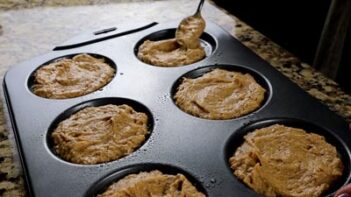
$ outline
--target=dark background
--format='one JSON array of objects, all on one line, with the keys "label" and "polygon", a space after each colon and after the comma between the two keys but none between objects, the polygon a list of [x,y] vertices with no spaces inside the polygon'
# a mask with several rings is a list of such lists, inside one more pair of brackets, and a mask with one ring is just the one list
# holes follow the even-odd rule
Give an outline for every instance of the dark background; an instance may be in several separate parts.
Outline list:
[{"label": "dark background", "polygon": [[[217,4],[225,9],[274,41],[284,48],[291,52],[303,61],[312,65],[320,37],[324,24],[330,4],[331,0],[287,0],[283,1],[273,0],[230,0],[214,0]],[[336,81],[349,93],[351,92],[351,26],[350,24],[347,38],[345,43],[342,60]]]}]

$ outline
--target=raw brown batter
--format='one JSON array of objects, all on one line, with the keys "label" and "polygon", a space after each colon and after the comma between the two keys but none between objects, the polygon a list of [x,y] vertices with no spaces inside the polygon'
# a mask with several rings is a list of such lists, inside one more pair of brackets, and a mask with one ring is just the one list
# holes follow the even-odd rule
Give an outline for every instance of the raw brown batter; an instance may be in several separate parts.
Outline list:
[{"label": "raw brown batter", "polygon": [[203,32],[205,28],[206,24],[200,13],[196,15],[188,17],[182,20],[176,32],[176,39],[179,44],[185,48],[190,49],[195,49],[200,47],[200,43],[199,39]]},{"label": "raw brown batter", "polygon": [[96,164],[115,160],[131,153],[143,143],[148,132],[147,124],[148,118],[146,114],[134,111],[134,109],[127,105],[110,105],[112,104],[98,107],[88,107],[81,110],[59,124],[52,134],[52,136],[54,143],[54,148],[57,154],[66,160],[74,163],[85,164]]},{"label": "raw brown batter", "polygon": [[201,15],[195,15],[197,16],[187,17],[181,22],[180,26],[176,32],[176,38],[158,41],[153,41],[147,40],[139,47],[138,54],[139,59],[147,63],[157,66],[166,67],[170,67],[181,66],[191,64],[198,61],[202,59],[206,56],[205,52],[203,48],[200,44],[200,37],[203,32],[205,28],[205,22]]},{"label": "raw brown batter", "polygon": [[183,174],[171,175],[163,174],[159,171],[155,170],[150,172],[142,172],[138,174],[133,174],[129,175],[108,187],[104,193],[98,195],[97,197],[205,197],[205,195],[197,190],[186,178]]},{"label": "raw brown batter", "polygon": [[193,79],[189,78],[184,78],[174,97],[176,103],[183,111],[202,118],[211,119],[227,119],[239,117],[255,110],[260,107],[264,99],[265,89],[258,84],[251,75],[220,69],[214,69],[214,70],[198,78]]},{"label": "raw brown batter", "polygon": [[99,89],[111,81],[116,71],[103,61],[103,59],[98,59],[86,54],[79,54],[70,59],[62,59],[50,64],[44,66],[38,69],[34,74],[35,82],[32,88],[34,94],[46,98],[59,99],[72,98],[88,94]]},{"label": "raw brown batter", "polygon": [[266,196],[271,197],[281,196],[284,197],[318,197],[329,188],[332,183],[342,175],[343,169],[343,165],[337,153],[336,148],[326,142],[323,136],[311,133],[307,133],[301,129],[276,124],[265,128],[258,129],[244,137],[246,141],[236,151],[229,161],[235,175],[246,184],[257,192]]}]

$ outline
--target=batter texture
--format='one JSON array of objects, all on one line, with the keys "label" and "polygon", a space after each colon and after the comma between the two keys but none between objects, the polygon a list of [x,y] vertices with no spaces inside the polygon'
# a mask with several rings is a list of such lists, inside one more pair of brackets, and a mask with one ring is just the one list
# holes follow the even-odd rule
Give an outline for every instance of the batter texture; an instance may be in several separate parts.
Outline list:
[{"label": "batter texture", "polygon": [[329,188],[331,184],[341,176],[344,168],[335,147],[326,142],[324,137],[313,133],[308,133],[302,129],[276,124],[265,128],[258,129],[244,137],[245,141],[236,151],[229,161],[235,175],[252,189],[259,193],[269,197],[275,197],[279,196],[288,197],[318,197]]},{"label": "batter texture", "polygon": [[99,89],[111,81],[111,80],[115,74],[115,69],[105,63],[103,59],[98,59],[86,54],[79,54],[70,59],[65,58],[41,67],[35,72],[34,77],[35,79],[32,88],[33,93],[41,97],[55,99],[63,99],[76,97],[88,94]]},{"label": "batter texture", "polygon": [[177,29],[175,38],[158,41],[154,41],[146,40],[139,48],[138,52],[138,56],[143,62],[157,66],[166,67],[170,67],[181,66],[191,64],[200,60],[204,58],[206,54],[203,48],[200,43],[200,37],[203,32],[205,28],[205,22],[201,15],[195,15],[197,16],[188,17],[183,19],[178,29]]},{"label": "batter texture", "polygon": [[176,103],[183,111],[202,118],[211,119],[227,119],[240,117],[260,107],[264,99],[265,89],[260,86],[250,74],[244,74],[237,72],[229,71],[221,69],[214,69],[214,70],[199,77],[194,79],[190,78],[184,78],[177,91],[174,97]]},{"label": "batter texture", "polygon": [[114,105],[110,104],[105,106],[93,107],[87,107],[77,112],[67,119],[59,123],[57,127],[52,134],[54,144],[54,148],[57,154],[66,160],[74,163],[85,164],[95,164],[107,162],[118,159],[133,152],[137,148],[144,142],[148,131],[147,125],[148,121],[148,116],[144,113],[136,112],[133,108],[127,105]]},{"label": "batter texture", "polygon": [[138,174],[133,174],[129,175],[108,187],[104,193],[98,195],[97,197],[205,197],[205,195],[197,190],[187,179],[183,174],[172,175],[164,174],[157,170],[149,172],[141,172]]}]

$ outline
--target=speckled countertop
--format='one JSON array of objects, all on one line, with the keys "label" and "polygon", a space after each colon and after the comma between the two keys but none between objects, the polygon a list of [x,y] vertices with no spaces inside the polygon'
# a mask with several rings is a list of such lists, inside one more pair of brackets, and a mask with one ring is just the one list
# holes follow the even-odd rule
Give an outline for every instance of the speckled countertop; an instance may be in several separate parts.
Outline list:
[{"label": "speckled countertop", "polygon": [[[193,13],[198,1],[178,0],[163,1],[141,0],[1,0],[0,5],[0,74],[1,78],[4,73],[10,66],[50,50],[56,45],[83,31],[99,29],[131,20],[141,22],[178,20]],[[277,45],[235,17],[208,2],[204,6],[203,15],[208,20],[212,20],[224,28],[248,47],[301,87],[351,123],[351,96],[344,93],[334,81],[330,80]],[[24,196],[23,181],[19,168],[14,160],[16,153],[11,147],[12,141],[6,128],[3,109],[1,106],[0,121],[0,196]]]}]

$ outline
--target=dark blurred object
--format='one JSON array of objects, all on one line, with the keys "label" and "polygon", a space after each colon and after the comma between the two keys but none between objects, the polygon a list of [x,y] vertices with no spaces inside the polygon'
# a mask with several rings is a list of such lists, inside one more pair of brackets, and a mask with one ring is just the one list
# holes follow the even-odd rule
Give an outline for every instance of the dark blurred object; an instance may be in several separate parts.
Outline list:
[{"label": "dark blurred object", "polygon": [[332,0],[321,36],[314,61],[313,66],[329,77],[333,79],[337,79],[340,74],[342,73],[340,68],[343,52],[345,40],[347,35],[351,17],[351,1],[347,0]]},{"label": "dark blurred object", "polygon": [[[320,40],[324,25],[327,17],[328,11],[332,1],[328,0],[312,0],[308,1],[302,0],[289,0],[285,1],[271,0],[259,1],[261,0],[234,0],[230,1],[222,0],[214,0],[215,3],[227,10],[272,40],[298,57],[303,61],[312,65],[317,51],[318,44]],[[336,81],[346,90],[351,91],[351,52],[350,54],[351,36],[350,26],[346,38],[344,48],[342,54],[341,63],[338,71],[336,75]]]},{"label": "dark blurred object", "polygon": [[337,80],[351,95],[351,24],[350,24],[348,29],[348,33],[346,38],[344,46],[343,53],[340,65],[341,65],[340,71],[338,73]]}]

